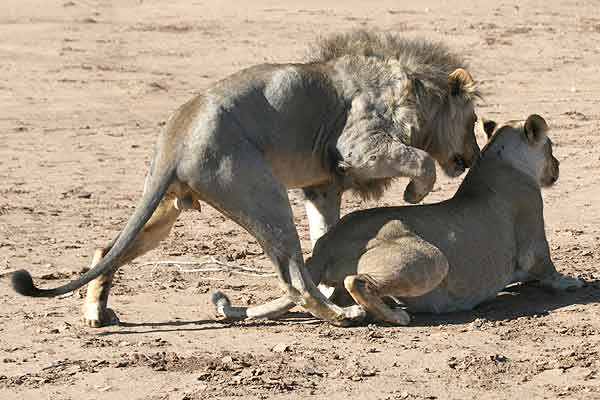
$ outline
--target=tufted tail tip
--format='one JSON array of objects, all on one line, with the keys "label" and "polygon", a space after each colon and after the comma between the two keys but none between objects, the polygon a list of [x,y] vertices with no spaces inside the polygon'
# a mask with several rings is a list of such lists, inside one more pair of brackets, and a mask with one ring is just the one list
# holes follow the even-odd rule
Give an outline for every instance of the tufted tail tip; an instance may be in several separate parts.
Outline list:
[{"label": "tufted tail tip", "polygon": [[217,291],[212,294],[211,300],[214,306],[216,307],[219,314],[224,315],[223,311],[225,308],[229,308],[231,307],[231,303],[228,297],[224,293],[220,291]]},{"label": "tufted tail tip", "polygon": [[19,270],[11,273],[11,283],[14,290],[18,293],[24,296],[35,297],[39,295],[39,290],[34,285],[33,280],[29,272],[25,270]]}]

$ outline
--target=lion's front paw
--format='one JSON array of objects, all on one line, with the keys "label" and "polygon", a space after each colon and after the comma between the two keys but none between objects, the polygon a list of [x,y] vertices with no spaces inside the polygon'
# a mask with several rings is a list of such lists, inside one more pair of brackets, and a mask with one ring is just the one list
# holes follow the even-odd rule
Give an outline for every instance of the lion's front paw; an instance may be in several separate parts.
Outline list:
[{"label": "lion's front paw", "polygon": [[404,200],[408,203],[412,204],[416,204],[423,200],[429,193],[429,191],[418,188],[414,181],[410,181],[404,192]]},{"label": "lion's front paw", "polygon": [[553,290],[562,291],[576,290],[584,286],[584,281],[577,278],[572,277],[565,275],[559,274],[549,278],[541,280],[540,283],[542,286]]},{"label": "lion's front paw", "polygon": [[120,321],[117,315],[112,309],[108,308],[104,308],[97,304],[89,304],[84,306],[84,312],[81,318],[83,324],[88,327],[98,328],[104,326],[119,325]]}]

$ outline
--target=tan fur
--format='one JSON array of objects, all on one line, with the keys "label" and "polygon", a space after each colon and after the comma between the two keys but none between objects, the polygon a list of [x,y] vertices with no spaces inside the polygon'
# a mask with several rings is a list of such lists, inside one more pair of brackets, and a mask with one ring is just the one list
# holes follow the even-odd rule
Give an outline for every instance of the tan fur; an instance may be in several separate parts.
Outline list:
[{"label": "tan fur", "polygon": [[[118,238],[99,252],[90,270],[78,279],[54,289],[37,289],[27,271],[17,271],[12,278],[13,286],[21,295],[51,297],[68,292],[96,279],[90,286],[84,309],[84,322],[89,326],[99,326],[116,320],[106,307],[113,275],[119,267],[155,247],[166,237],[183,209],[199,209],[199,201],[207,202],[254,235],[274,265],[289,297],[319,317],[341,326],[365,314],[360,307],[342,308],[332,303],[319,292],[306,271],[287,191],[293,188],[303,188],[311,203],[310,224],[314,239],[338,222],[340,195],[346,190],[356,190],[366,195],[379,195],[390,179],[407,176],[411,181],[405,192],[406,201],[418,202],[431,190],[435,181],[435,159],[451,177],[458,175],[478,159],[479,153],[473,130],[475,121],[474,102],[477,94],[472,79],[461,62],[442,46],[405,40],[401,53],[391,52],[391,46],[382,49],[375,57],[347,50],[337,57],[306,64],[257,65],[234,74],[215,84],[176,111],[159,137],[142,199]],[[362,38],[375,44],[383,40],[375,34]]]},{"label": "tan fur", "polygon": [[[522,126],[505,126],[497,130],[483,151],[481,160],[468,174],[455,196],[450,200],[426,206],[381,208],[355,212],[346,216],[317,242],[313,255],[307,264],[315,281],[347,290],[355,302],[376,318],[393,324],[406,325],[411,320],[407,312],[432,312],[437,313],[471,309],[482,302],[494,298],[506,285],[516,282],[538,281],[542,286],[558,290],[581,287],[582,281],[557,273],[551,258],[544,230],[542,200],[539,188],[552,185],[558,178],[560,164],[553,155],[550,140],[546,137],[547,124],[539,115],[531,115]],[[294,303],[278,300],[244,311],[249,315],[280,315]],[[383,300],[390,296],[401,303],[405,308],[392,308]],[[496,124],[486,124],[489,129],[494,129]]]}]

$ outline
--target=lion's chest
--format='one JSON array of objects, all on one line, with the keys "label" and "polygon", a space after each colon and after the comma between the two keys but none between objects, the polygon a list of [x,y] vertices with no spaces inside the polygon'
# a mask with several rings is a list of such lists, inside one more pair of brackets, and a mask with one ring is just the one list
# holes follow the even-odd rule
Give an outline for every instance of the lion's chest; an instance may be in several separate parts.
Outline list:
[{"label": "lion's chest", "polygon": [[270,164],[274,175],[282,183],[289,189],[306,187],[316,185],[324,184],[330,180],[330,175],[321,164],[320,160],[316,157],[312,155],[295,154],[291,153],[272,152],[266,154],[266,158]]}]

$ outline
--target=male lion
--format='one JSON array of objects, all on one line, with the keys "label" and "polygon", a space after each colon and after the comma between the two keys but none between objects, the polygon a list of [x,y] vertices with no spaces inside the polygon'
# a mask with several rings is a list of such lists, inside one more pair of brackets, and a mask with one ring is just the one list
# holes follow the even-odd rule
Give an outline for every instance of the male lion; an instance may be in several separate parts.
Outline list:
[{"label": "male lion", "polygon": [[[312,258],[307,261],[307,268],[315,282],[345,288],[355,302],[376,318],[393,324],[406,325],[410,320],[409,314],[401,308],[392,309],[384,300],[391,296],[404,305],[408,311],[439,313],[471,309],[484,301],[492,299],[507,285],[514,282],[539,281],[543,286],[560,290],[582,286],[581,281],[558,273],[551,259],[544,228],[541,187],[550,186],[559,178],[559,163],[552,153],[552,143],[546,135],[547,125],[542,116],[530,115],[522,127],[504,126],[498,130],[484,149],[480,160],[469,172],[453,198],[436,204],[408,207],[388,207],[357,211],[346,216],[317,242]],[[253,313],[282,314],[295,304],[284,297],[252,309],[232,308],[224,295],[216,294],[213,299],[222,314],[232,317],[243,317]]]},{"label": "male lion", "polygon": [[51,297],[72,291],[90,282],[83,311],[83,322],[96,328],[117,318],[106,304],[116,268],[153,248],[166,236],[183,209],[200,209],[199,201],[204,201],[236,221],[256,238],[275,266],[283,286],[290,297],[318,317],[340,325],[365,314],[360,307],[339,308],[319,292],[306,272],[287,192],[291,188],[303,188],[306,194],[313,241],[339,219],[340,196],[344,190],[354,189],[365,195],[379,195],[392,177],[411,177],[404,196],[409,202],[418,202],[430,191],[435,180],[435,158],[450,176],[458,176],[480,156],[473,129],[476,118],[474,111],[475,85],[463,62],[441,45],[361,32],[321,41],[316,59],[306,64],[265,64],[252,67],[229,76],[179,108],[168,122],[158,141],[141,201],[119,236],[105,248],[96,251],[90,270],[76,280],[54,289],[40,289],[34,286],[30,275],[21,269],[12,275],[13,288],[26,296]]}]

